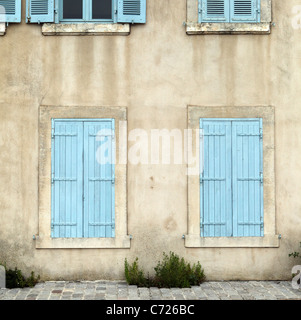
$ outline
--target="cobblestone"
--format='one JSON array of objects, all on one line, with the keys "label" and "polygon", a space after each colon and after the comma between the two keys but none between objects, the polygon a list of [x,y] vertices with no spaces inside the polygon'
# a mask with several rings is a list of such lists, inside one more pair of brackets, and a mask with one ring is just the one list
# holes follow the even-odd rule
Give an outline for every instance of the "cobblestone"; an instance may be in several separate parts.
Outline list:
[{"label": "cobblestone", "polygon": [[49,281],[36,284],[35,288],[13,289],[0,289],[0,300],[301,300],[301,288],[297,290],[293,289],[290,281],[220,281],[205,282],[198,286],[194,286],[191,288],[150,288],[139,288],[134,285],[128,285],[122,281],[79,281],[75,282],[65,281]]}]

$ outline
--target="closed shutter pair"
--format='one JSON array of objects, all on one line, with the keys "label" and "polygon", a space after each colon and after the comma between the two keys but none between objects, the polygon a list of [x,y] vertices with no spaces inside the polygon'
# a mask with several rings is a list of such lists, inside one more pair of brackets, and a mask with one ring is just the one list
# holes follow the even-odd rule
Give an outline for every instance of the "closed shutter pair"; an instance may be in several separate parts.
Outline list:
[{"label": "closed shutter pair", "polygon": [[262,119],[220,119],[200,119],[200,160],[201,164],[200,187],[201,236],[206,237],[258,237],[263,236],[263,180]]},{"label": "closed shutter pair", "polygon": [[114,162],[115,146],[115,126],[114,119],[52,119],[51,171],[51,238],[115,238],[115,167]]},{"label": "closed shutter pair", "polygon": [[199,22],[218,22],[249,23],[253,23],[260,22],[260,0],[199,0]]}]

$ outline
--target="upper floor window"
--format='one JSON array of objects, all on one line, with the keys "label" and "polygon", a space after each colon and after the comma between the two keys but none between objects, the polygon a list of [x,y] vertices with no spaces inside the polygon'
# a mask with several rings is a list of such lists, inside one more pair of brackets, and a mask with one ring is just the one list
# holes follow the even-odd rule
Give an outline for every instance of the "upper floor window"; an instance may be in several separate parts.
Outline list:
[{"label": "upper floor window", "polygon": [[199,22],[218,22],[241,23],[255,23],[260,22],[260,0],[199,0]]},{"label": "upper floor window", "polygon": [[216,34],[268,34],[271,32],[272,22],[272,0],[187,0],[187,18],[185,23],[187,35]]},{"label": "upper floor window", "polygon": [[146,23],[146,0],[27,0],[27,22],[32,23],[42,23],[46,22],[55,23],[124,23]]}]

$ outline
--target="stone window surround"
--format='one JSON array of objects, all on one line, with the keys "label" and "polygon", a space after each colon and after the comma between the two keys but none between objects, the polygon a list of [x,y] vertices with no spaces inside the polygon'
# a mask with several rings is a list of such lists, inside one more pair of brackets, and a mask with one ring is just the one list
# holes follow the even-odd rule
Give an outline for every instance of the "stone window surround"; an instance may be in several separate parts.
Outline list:
[{"label": "stone window surround", "polygon": [[185,22],[186,30],[187,35],[213,34],[270,34],[271,30],[272,14],[272,5],[271,0],[261,0],[261,23],[198,23],[198,4],[199,0],[187,0],[187,21]]},{"label": "stone window surround", "polygon": [[35,236],[36,240],[36,248],[41,249],[80,248],[130,248],[130,237],[127,233],[127,169],[126,164],[121,164],[117,162],[115,166],[115,230],[116,234],[115,238],[51,238],[51,119],[55,118],[66,119],[83,118],[87,119],[100,118],[115,118],[116,146],[116,159],[119,159],[119,121],[127,121],[127,109],[124,107],[109,107],[55,106],[40,106],[39,115],[39,228],[38,235]]},{"label": "stone window surround", "polygon": [[122,36],[126,36],[130,34],[130,24],[124,23],[126,24],[114,23],[44,23],[42,26],[42,34],[46,36],[55,36],[64,35],[68,36],[79,35],[91,35],[98,36],[96,35],[108,36],[117,35]]},{"label": "stone window surround", "polygon": [[199,163],[199,140],[195,136],[199,131],[199,118],[262,118],[263,122],[263,164],[264,186],[264,237],[200,237],[200,196],[199,167],[195,173],[188,175],[188,233],[185,237],[185,247],[193,248],[202,247],[234,247],[279,247],[279,237],[276,233],[275,187],[274,166],[274,107],[269,106],[255,107],[216,107],[188,106],[188,128],[192,130],[193,137],[192,138],[192,148],[195,152],[195,163]]}]

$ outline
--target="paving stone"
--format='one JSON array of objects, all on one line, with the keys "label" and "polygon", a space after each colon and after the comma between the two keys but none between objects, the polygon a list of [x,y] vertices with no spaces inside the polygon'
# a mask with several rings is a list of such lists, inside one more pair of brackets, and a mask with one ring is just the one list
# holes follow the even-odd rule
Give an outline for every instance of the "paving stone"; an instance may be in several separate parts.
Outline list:
[{"label": "paving stone", "polygon": [[48,281],[43,283],[39,283],[33,288],[0,289],[0,300],[163,300],[195,300],[193,299],[202,300],[301,300],[301,289],[297,290],[292,288],[291,281],[223,281],[219,282],[215,281],[202,283],[200,286],[194,286],[190,288],[158,288],[154,287],[148,288],[139,288],[134,285],[128,285],[123,281],[104,281],[78,281],[74,282],[68,281]]}]

